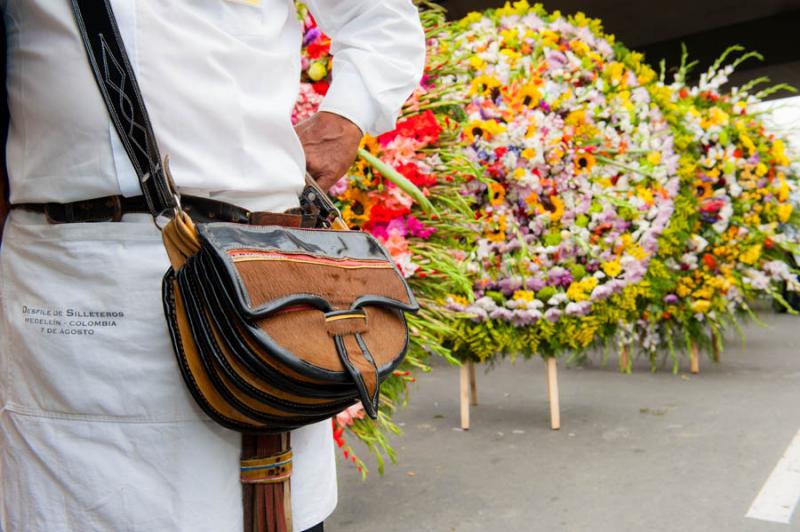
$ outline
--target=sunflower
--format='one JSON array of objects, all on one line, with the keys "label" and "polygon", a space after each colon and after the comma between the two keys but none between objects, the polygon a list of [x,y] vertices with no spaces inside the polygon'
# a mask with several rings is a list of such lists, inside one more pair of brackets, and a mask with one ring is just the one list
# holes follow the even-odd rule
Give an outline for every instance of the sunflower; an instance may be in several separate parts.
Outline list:
[{"label": "sunflower", "polygon": [[506,189],[501,184],[496,182],[491,182],[488,189],[490,203],[494,206],[499,206],[505,203]]},{"label": "sunflower", "polygon": [[526,84],[517,92],[515,100],[524,107],[532,109],[538,106],[541,99],[541,95],[537,87],[532,84]]},{"label": "sunflower", "polygon": [[482,138],[485,140],[489,140],[494,136],[505,131],[505,127],[501,124],[493,120],[474,120],[466,125],[464,129],[464,135],[469,144],[474,144],[478,138]]},{"label": "sunflower", "polygon": [[596,162],[594,155],[588,152],[580,152],[576,154],[575,163],[575,168],[577,173],[590,173]]},{"label": "sunflower", "polygon": [[469,94],[474,95],[478,94],[482,96],[490,96],[495,91],[499,92],[502,83],[496,78],[486,75],[480,75],[473,80],[471,84]]},{"label": "sunflower", "polygon": [[696,184],[696,194],[699,200],[703,200],[711,198],[713,194],[713,190],[711,182],[706,181],[698,181]]}]

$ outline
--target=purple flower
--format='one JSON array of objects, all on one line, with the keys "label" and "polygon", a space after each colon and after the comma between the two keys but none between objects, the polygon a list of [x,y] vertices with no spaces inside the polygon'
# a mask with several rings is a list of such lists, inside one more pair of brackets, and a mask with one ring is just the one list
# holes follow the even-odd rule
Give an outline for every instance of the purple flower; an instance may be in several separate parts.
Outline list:
[{"label": "purple flower", "polygon": [[667,304],[674,304],[678,302],[679,300],[678,296],[674,294],[668,294],[663,298],[663,302]]},{"label": "purple flower", "polygon": [[551,308],[546,311],[544,315],[545,319],[553,323],[557,322],[561,316],[561,311],[555,308]]}]

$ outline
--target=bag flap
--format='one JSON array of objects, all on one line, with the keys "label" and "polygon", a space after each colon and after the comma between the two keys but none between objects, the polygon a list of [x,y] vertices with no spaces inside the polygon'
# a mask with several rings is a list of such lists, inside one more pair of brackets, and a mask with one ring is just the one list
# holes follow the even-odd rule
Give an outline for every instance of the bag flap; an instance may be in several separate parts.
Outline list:
[{"label": "bag flap", "polygon": [[390,307],[405,311],[416,312],[419,307],[408,285],[388,254],[374,237],[365,232],[285,228],[274,226],[247,226],[223,223],[197,224],[198,232],[204,245],[211,250],[233,280],[243,311],[252,318],[262,317],[291,305],[308,304],[326,312],[338,310],[355,310],[367,305]]}]

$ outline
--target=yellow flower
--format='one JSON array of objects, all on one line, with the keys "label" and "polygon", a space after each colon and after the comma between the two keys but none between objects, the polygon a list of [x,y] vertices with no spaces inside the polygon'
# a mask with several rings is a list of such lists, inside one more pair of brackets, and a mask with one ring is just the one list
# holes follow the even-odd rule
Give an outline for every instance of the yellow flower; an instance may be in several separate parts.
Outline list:
[{"label": "yellow flower", "polygon": [[762,163],[760,163],[756,166],[755,173],[758,177],[762,177],[767,174],[768,170],[767,166]]},{"label": "yellow flower", "polygon": [[727,126],[730,121],[730,116],[723,110],[717,107],[712,107],[708,112],[708,118],[701,121],[701,126],[704,129],[708,129],[713,126]]},{"label": "yellow flower", "polygon": [[750,156],[755,155],[757,149],[755,145],[752,140],[746,133],[742,132],[739,137],[739,139],[742,144],[748,151]]},{"label": "yellow flower", "polygon": [[657,165],[661,163],[662,157],[661,153],[657,151],[651,151],[647,156],[647,160],[650,164],[655,165]]},{"label": "yellow flower", "polygon": [[462,296],[454,295],[449,295],[448,297],[452,302],[461,306],[467,306],[469,303],[467,299]]},{"label": "yellow flower", "polygon": [[638,194],[637,194],[640,199],[647,205],[652,205],[654,202],[654,198],[651,190],[647,188],[643,187],[637,187]]},{"label": "yellow flower", "polygon": [[479,12],[472,11],[467,14],[462,20],[463,23],[468,24],[472,24],[481,21],[484,16]]},{"label": "yellow flower", "polygon": [[762,246],[759,244],[757,244],[752,246],[739,256],[739,261],[745,264],[752,265],[758,261],[761,256],[762,250]]},{"label": "yellow flower", "polygon": [[476,55],[472,55],[469,60],[469,63],[472,68],[476,70],[481,70],[485,67],[485,63],[483,59]]},{"label": "yellow flower", "polygon": [[548,29],[542,29],[540,33],[541,33],[543,44],[551,46],[556,44],[560,41],[560,36],[558,33]]},{"label": "yellow flower", "polygon": [[775,159],[775,163],[780,166],[788,166],[790,162],[785,152],[785,143],[779,139],[775,140],[770,151],[771,155]]},{"label": "yellow flower", "polygon": [[553,205],[554,209],[550,214],[551,221],[555,222],[559,221],[562,217],[564,213],[565,209],[565,205],[563,201],[557,196],[551,196],[550,199]]},{"label": "yellow flower", "polygon": [[312,81],[319,81],[323,79],[327,76],[328,72],[324,64],[318,61],[312,63],[309,68],[307,72],[309,77]]},{"label": "yellow flower", "polygon": [[490,183],[488,188],[489,198],[491,205],[496,206],[502,205],[505,201],[506,191],[502,184],[495,182]]},{"label": "yellow flower", "polygon": [[615,277],[621,273],[622,269],[619,261],[615,259],[614,261],[606,262],[601,265],[604,272],[610,277]]},{"label": "yellow flower", "polygon": [[464,130],[464,134],[467,141],[471,144],[475,142],[479,138],[484,138],[485,140],[489,140],[496,135],[505,131],[505,126],[493,120],[476,120],[467,124]]},{"label": "yellow flower", "polygon": [[640,261],[645,259],[651,254],[646,251],[640,245],[636,245],[629,250],[630,255]]},{"label": "yellow flower", "polygon": [[530,3],[526,0],[521,0],[513,3],[513,6],[517,14],[522,15],[526,13],[530,8]]},{"label": "yellow flower", "polygon": [[594,277],[585,277],[583,280],[571,283],[567,290],[567,295],[571,300],[576,302],[588,300],[592,291],[598,284],[598,280]]},{"label": "yellow flower", "polygon": [[790,190],[783,171],[778,174],[779,183],[777,193],[777,198],[779,202],[783,203],[787,201],[789,197]]},{"label": "yellow flower", "polygon": [[683,283],[679,283],[679,284],[676,290],[678,296],[680,297],[684,297],[688,296],[691,292],[691,289],[687,284]]},{"label": "yellow flower", "polygon": [[591,153],[585,152],[579,152],[575,160],[575,168],[577,173],[589,173],[592,169],[596,163],[596,159]]},{"label": "yellow flower", "polygon": [[616,62],[612,62],[607,65],[606,70],[609,78],[616,84],[620,84],[624,81],[625,67],[622,63]]},{"label": "yellow flower", "polygon": [[692,311],[696,313],[705,314],[710,310],[711,306],[710,301],[704,300],[699,300],[694,302],[690,306]]},{"label": "yellow flower", "polygon": [[537,107],[541,99],[541,95],[537,87],[532,84],[527,84],[517,93],[516,100],[522,105],[531,109]]},{"label": "yellow flower", "polygon": [[535,157],[536,156],[536,152],[534,149],[530,148],[526,148],[521,152],[521,156],[526,159],[529,160]]},{"label": "yellow flower", "polygon": [[589,46],[581,40],[576,39],[570,42],[570,49],[574,52],[579,56],[588,54],[590,50]]},{"label": "yellow flower", "polygon": [[778,218],[781,223],[787,223],[793,211],[793,205],[788,203],[784,203],[777,207],[777,212]]},{"label": "yellow flower", "polygon": [[513,297],[514,300],[519,301],[532,302],[535,298],[535,292],[528,290],[518,290],[514,292]]},{"label": "yellow flower", "polygon": [[577,302],[587,300],[589,296],[585,292],[580,282],[572,282],[568,288],[566,293],[570,300]]},{"label": "yellow flower", "polygon": [[501,83],[497,78],[486,75],[481,75],[474,79],[471,84],[469,94],[472,95],[479,94],[485,96],[490,95],[494,89],[500,88]]}]

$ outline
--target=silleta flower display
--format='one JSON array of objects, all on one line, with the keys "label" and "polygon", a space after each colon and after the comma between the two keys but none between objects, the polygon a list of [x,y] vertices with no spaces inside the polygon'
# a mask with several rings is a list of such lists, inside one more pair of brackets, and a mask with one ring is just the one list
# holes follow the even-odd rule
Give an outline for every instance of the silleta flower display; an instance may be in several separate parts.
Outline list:
[{"label": "silleta flower display", "polygon": [[[475,302],[452,298],[449,308],[475,315],[473,329],[490,320],[500,324],[503,336],[510,339],[518,333],[504,324],[525,328],[523,344],[506,340],[499,345],[514,352],[556,353],[589,345],[609,318],[607,305],[597,306],[615,295],[633,295],[625,290],[643,281],[651,258],[658,250],[658,238],[673,215],[673,198],[679,193],[678,162],[669,125],[644,85],[652,76],[651,71],[634,69],[619,60],[610,41],[600,33],[597,23],[580,15],[569,18],[521,3],[465,18],[458,26],[453,59],[469,65],[466,111],[469,119],[463,128],[468,157],[482,168],[483,175],[467,184],[467,192],[474,201],[481,235],[467,255],[469,272],[475,277]],[[483,358],[494,354],[465,343],[471,353]],[[568,334],[555,335],[553,324]]]},{"label": "silleta flower display", "polygon": [[[798,177],[788,143],[765,125],[759,107],[761,100],[782,86],[759,91],[761,79],[734,89],[723,89],[734,67],[756,55],[734,46],[692,84],[686,56],[671,81],[648,65],[643,58],[603,32],[601,23],[582,14],[567,16],[521,1],[446,23],[442,9],[425,5],[420,12],[428,37],[428,61],[419,88],[406,104],[394,131],[364,139],[358,162],[331,191],[351,227],[368,231],[382,241],[416,292],[424,311],[411,322],[414,338],[408,361],[383,388],[387,401],[377,424],[365,418],[356,406],[334,421],[336,442],[363,472],[363,465],[343,438],[345,429],[360,438],[380,459],[394,456],[386,434],[400,431],[390,418],[395,406],[405,399],[414,368],[423,368],[430,353],[451,360],[493,361],[496,356],[563,356],[577,361],[594,348],[615,345],[628,353],[648,355],[655,369],[662,355],[671,354],[676,372],[683,352],[697,345],[718,353],[724,330],[750,311],[752,300],[766,295],[788,309],[780,291],[800,292],[791,254],[799,252]],[[293,117],[297,122],[315,112],[327,90],[334,62],[329,42],[302,5],[299,12],[305,26],[301,94]]]}]

